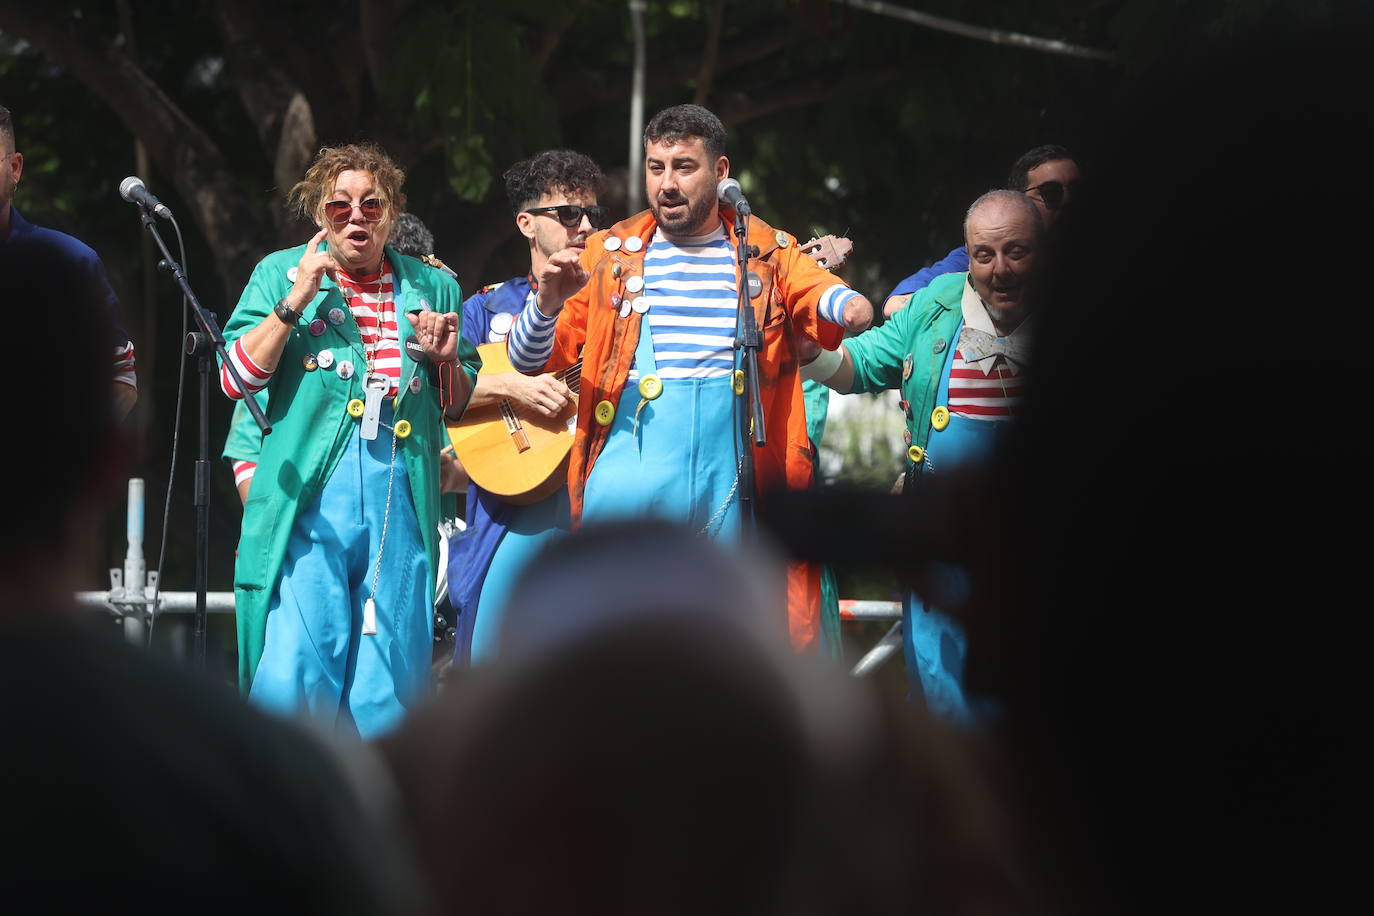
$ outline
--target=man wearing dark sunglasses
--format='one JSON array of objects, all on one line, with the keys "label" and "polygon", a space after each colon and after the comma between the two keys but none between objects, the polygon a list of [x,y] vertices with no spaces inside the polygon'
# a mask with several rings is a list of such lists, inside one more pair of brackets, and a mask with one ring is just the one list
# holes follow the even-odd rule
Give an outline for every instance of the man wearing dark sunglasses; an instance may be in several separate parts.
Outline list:
[{"label": "man wearing dark sunglasses", "polygon": [[[475,346],[505,341],[515,317],[536,294],[533,280],[555,252],[567,249],[582,251],[589,235],[608,224],[608,211],[596,201],[603,177],[597,165],[586,155],[568,150],[548,150],[513,166],[503,176],[516,227],[529,243],[530,273],[481,289],[464,303],[462,332]],[[519,569],[547,539],[568,528],[568,499],[566,487],[532,505],[514,506],[469,481],[467,495],[467,530],[452,540],[449,547],[449,599],[458,615],[455,660],[459,663],[487,661],[496,655],[499,614]],[[512,402],[518,412],[527,410],[551,417],[557,416],[572,396],[569,387],[551,373],[529,376],[517,372],[479,374],[470,407],[483,407],[503,399]]]},{"label": "man wearing dark sunglasses", "polygon": [[[1026,194],[1038,206],[1046,229],[1052,228],[1059,214],[1071,201],[1080,183],[1079,167],[1067,148],[1056,144],[1045,144],[1031,149],[1018,158],[1010,170],[1006,187]],[[899,283],[884,301],[883,314],[887,318],[906,305],[913,295],[940,275],[969,270],[969,257],[966,247],[960,246],[929,267],[923,268]]]}]

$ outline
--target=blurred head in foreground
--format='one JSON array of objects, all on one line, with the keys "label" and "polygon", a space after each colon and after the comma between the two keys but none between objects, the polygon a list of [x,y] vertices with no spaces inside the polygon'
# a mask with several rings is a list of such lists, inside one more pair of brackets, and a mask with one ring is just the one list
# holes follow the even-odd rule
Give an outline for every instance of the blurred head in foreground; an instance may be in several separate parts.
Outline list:
[{"label": "blurred head in foreground", "polygon": [[0,588],[8,598],[1,613],[70,607],[73,586],[92,555],[102,519],[123,478],[128,461],[128,434],[118,425],[111,395],[109,345],[112,333],[99,291],[92,286],[90,276],[71,271],[67,261],[49,247],[13,241],[0,246],[0,300],[18,323],[21,335],[6,360],[11,379],[19,385],[6,402],[13,457],[23,463],[22,475],[13,479],[5,500],[11,522],[0,527]]},{"label": "blurred head in foreground", "polygon": [[784,645],[782,599],[757,583],[783,579],[759,566],[678,528],[652,523],[629,523],[585,531],[539,558],[512,599],[500,664],[470,672],[438,707],[419,717],[388,747],[443,904],[479,912],[715,913],[908,912],[911,903],[939,902],[942,912],[966,912],[966,900],[1006,902],[1011,888],[995,818],[956,746],[924,719],[892,727],[893,712],[855,682],[794,657]]}]

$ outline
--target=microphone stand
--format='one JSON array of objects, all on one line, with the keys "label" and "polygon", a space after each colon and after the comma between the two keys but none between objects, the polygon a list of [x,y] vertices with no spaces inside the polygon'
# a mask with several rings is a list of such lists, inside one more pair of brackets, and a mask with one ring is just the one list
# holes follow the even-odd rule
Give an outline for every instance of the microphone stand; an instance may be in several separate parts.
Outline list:
[{"label": "microphone stand", "polygon": [[[198,357],[199,383],[199,449],[195,466],[194,501],[196,512],[196,567],[195,580],[196,602],[194,618],[194,657],[196,666],[204,668],[206,648],[209,543],[209,494],[210,466],[209,423],[209,396],[212,355],[218,355],[241,390],[246,391],[245,383],[225,351],[225,341],[213,314],[202,306],[192,289],[181,266],[172,256],[156,227],[154,214],[146,207],[140,206],[142,223],[154,240],[162,255],[158,269],[172,274],[179,286],[200,330],[188,334],[185,343],[186,355]],[[264,435],[270,434],[273,429],[255,398],[244,397],[248,410]]]},{"label": "microphone stand", "polygon": [[739,426],[737,441],[741,442],[739,499],[741,506],[741,532],[747,539],[754,533],[756,521],[755,492],[755,457],[751,445],[762,448],[766,443],[766,431],[760,389],[758,358],[762,343],[762,334],[758,327],[750,297],[748,260],[751,250],[748,240],[748,215],[735,210],[736,255],[738,268],[738,316],[735,349],[741,351],[747,402],[742,409],[736,409]]}]

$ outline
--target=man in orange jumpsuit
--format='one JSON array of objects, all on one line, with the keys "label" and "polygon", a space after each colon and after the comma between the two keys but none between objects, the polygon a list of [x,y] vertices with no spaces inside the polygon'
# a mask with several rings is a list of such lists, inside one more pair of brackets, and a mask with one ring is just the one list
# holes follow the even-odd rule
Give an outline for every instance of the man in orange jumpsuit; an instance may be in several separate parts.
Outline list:
[{"label": "man in orange jumpsuit", "polygon": [[[574,523],[638,515],[661,516],[713,536],[736,537],[742,525],[739,496],[742,450],[735,411],[745,409],[738,377],[741,359],[735,348],[737,310],[734,211],[717,201],[717,185],[730,174],[723,126],[712,113],[696,105],[679,105],[658,113],[645,129],[645,178],[649,208],[589,238],[584,252],[564,251],[552,256],[540,272],[537,296],[514,323],[508,343],[512,364],[524,372],[554,371],[582,360],[579,414],[568,476]],[[750,216],[748,242],[758,250],[748,261],[750,302],[762,335],[759,370],[767,445],[754,451],[757,489],[810,486],[813,470],[795,348],[798,335],[833,351],[846,332],[858,333],[872,322],[872,305],[800,251],[795,238]],[[819,626],[819,577],[814,569],[797,566],[789,575],[789,628],[798,649],[814,646]]]}]

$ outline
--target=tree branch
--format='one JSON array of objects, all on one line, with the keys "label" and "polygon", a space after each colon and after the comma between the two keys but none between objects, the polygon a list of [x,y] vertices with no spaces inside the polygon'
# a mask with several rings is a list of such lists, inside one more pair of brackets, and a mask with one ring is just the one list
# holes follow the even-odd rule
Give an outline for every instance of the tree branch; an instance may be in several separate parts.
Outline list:
[{"label": "tree branch", "polygon": [[0,27],[25,39],[71,73],[106,104],[146,147],[152,160],[192,209],[193,218],[208,242],[226,286],[226,295],[233,298],[261,253],[261,241],[269,231],[243,198],[228,162],[215,143],[157,85],[121,51],[105,45],[93,35],[63,17],[50,6],[14,0],[0,2]]}]

